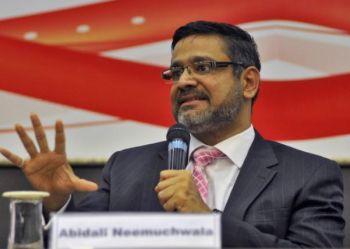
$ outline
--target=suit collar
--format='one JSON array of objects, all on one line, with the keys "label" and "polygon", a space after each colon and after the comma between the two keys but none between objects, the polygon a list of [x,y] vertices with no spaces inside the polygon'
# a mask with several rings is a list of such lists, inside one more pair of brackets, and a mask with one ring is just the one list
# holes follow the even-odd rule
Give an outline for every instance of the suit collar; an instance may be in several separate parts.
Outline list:
[{"label": "suit collar", "polygon": [[270,144],[261,137],[257,132],[253,143],[244,162],[224,210],[224,215],[234,216],[238,218],[243,219],[245,212],[251,204],[271,181],[277,172],[274,167],[279,163]]},{"label": "suit collar", "polygon": [[[159,152],[159,156],[160,160],[167,162],[168,154],[168,150],[166,145],[164,148],[164,149]],[[166,167],[167,167],[167,165],[163,166]],[[166,143],[167,146],[167,142],[163,142]],[[165,167],[164,169],[166,169]]]},{"label": "suit collar", "polygon": [[156,211],[160,212],[165,211],[159,202],[159,201],[156,193],[154,189],[157,184],[158,184],[160,176],[160,171],[167,169],[167,144],[168,143],[164,142],[160,144],[160,148],[158,156],[154,157],[154,160],[152,161],[153,165],[145,174],[144,180],[147,181],[144,185],[141,206],[141,211]]}]

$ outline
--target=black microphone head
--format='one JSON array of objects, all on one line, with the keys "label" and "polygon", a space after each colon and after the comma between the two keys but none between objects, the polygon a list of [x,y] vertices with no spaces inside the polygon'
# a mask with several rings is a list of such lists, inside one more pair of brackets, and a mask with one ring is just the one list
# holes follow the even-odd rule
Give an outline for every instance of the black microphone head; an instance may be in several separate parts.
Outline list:
[{"label": "black microphone head", "polygon": [[190,139],[190,135],[189,131],[185,125],[178,123],[169,128],[169,129],[166,136],[168,142],[169,142],[175,139],[182,139],[188,146]]}]

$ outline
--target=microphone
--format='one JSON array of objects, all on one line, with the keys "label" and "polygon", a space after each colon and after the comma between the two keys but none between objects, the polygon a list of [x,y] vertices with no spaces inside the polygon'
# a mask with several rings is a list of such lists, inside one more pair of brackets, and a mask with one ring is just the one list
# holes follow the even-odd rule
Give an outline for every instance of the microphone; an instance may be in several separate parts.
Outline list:
[{"label": "microphone", "polygon": [[185,169],[188,161],[188,150],[190,138],[190,134],[186,126],[182,124],[178,123],[169,128],[169,129],[166,136],[168,143],[168,169],[177,169],[175,170]]}]

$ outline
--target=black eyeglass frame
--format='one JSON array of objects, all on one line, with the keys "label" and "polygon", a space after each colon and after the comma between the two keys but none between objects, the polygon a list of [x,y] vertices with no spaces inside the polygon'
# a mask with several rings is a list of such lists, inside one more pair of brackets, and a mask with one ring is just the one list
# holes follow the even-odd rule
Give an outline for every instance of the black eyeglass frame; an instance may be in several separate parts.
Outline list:
[{"label": "black eyeglass frame", "polygon": [[[208,72],[203,73],[197,72],[196,73],[203,75],[210,73],[211,71],[216,69],[217,68],[221,68],[226,67],[230,65],[242,66],[244,68],[249,67],[245,64],[240,62],[236,62],[230,61],[231,62],[213,61],[200,61],[203,62],[209,63],[211,70]],[[178,80],[173,80],[173,78],[171,74],[171,67],[162,72],[162,79],[170,81],[171,80],[176,81]],[[178,66],[176,67],[182,68],[180,76],[182,75],[186,68],[191,67],[190,65],[185,65],[187,66]],[[194,63],[196,63],[195,61]],[[198,61],[197,63],[199,63]]]}]

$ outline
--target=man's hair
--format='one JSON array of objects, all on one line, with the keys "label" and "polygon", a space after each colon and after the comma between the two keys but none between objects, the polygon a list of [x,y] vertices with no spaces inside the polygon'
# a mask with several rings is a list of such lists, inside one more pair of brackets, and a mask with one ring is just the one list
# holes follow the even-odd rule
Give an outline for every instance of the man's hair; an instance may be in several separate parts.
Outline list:
[{"label": "man's hair", "polygon": [[[256,44],[253,38],[249,33],[234,25],[223,23],[204,21],[194,21],[196,22],[191,22],[177,29],[174,33],[171,48],[173,50],[177,43],[181,40],[187,37],[194,35],[217,35],[223,38],[227,48],[227,54],[232,62],[242,63],[244,67],[235,65],[233,67],[233,73],[238,80],[245,67],[251,66],[255,66],[260,72],[261,66],[260,59]],[[256,97],[257,97],[257,93],[253,100],[254,103]]]}]

